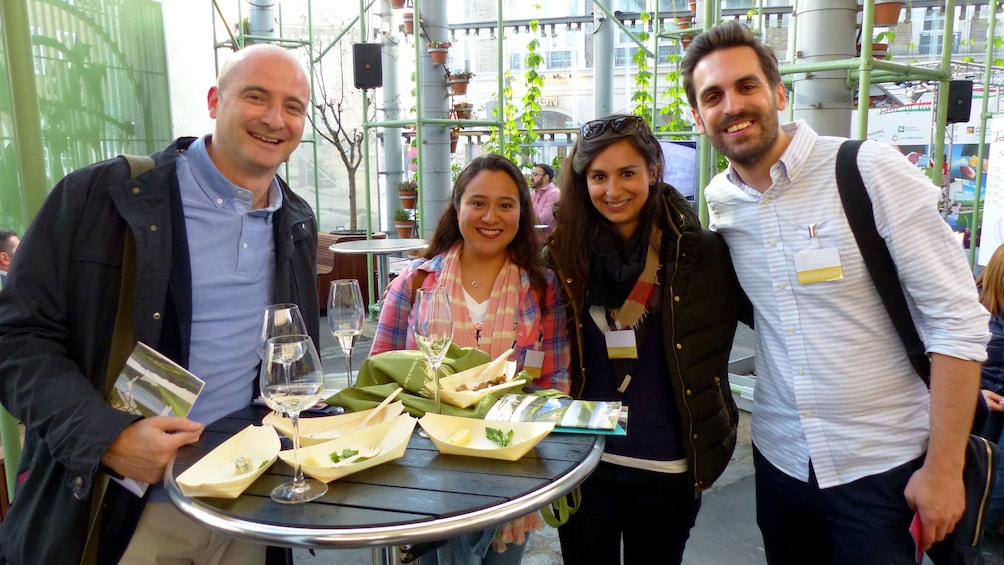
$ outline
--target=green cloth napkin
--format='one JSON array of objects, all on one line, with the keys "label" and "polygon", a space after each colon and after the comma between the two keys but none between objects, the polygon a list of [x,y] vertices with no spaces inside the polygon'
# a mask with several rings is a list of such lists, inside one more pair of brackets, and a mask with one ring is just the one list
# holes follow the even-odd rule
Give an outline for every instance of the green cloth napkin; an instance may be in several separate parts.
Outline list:
[{"label": "green cloth napkin", "polygon": [[[396,350],[382,353],[368,357],[360,367],[355,386],[344,389],[327,399],[327,404],[343,406],[349,413],[373,408],[399,387],[404,389],[398,397],[404,404],[407,411],[415,417],[421,417],[428,411],[434,411],[434,403],[431,390],[425,385],[432,382],[431,370],[422,353],[416,350]],[[463,348],[453,344],[449,348],[440,368],[440,378],[487,363],[492,360],[488,353],[472,347]],[[513,390],[507,389],[489,394],[469,408],[459,408],[442,401],[441,413],[450,415],[483,418],[491,406],[504,394]]]}]

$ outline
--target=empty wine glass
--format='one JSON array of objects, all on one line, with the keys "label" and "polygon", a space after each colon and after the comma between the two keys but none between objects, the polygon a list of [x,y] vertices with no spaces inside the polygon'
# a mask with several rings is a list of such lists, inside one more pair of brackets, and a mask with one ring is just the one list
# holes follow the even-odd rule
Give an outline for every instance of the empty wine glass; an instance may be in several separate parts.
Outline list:
[{"label": "empty wine glass", "polygon": [[308,335],[303,317],[297,305],[290,303],[282,303],[266,306],[258,342],[258,354],[264,360],[266,352],[265,347],[268,338],[286,335]]},{"label": "empty wine glass", "polygon": [[439,368],[452,341],[453,331],[453,317],[448,292],[445,288],[417,289],[412,323],[415,338],[432,371],[432,384],[435,412],[441,413],[439,377]]},{"label": "empty wine glass", "polygon": [[278,502],[291,504],[307,502],[323,495],[327,490],[327,485],[320,481],[304,479],[300,462],[299,415],[301,411],[313,405],[320,399],[323,388],[323,371],[319,356],[310,337],[306,335],[283,335],[267,339],[260,378],[260,388],[262,397],[268,406],[289,416],[292,421],[295,469],[293,481],[279,485],[271,493],[272,499]]},{"label": "empty wine glass", "polygon": [[327,310],[327,319],[330,330],[333,336],[339,343],[345,356],[347,371],[347,386],[353,386],[353,380],[351,364],[351,356],[354,344],[363,330],[365,310],[358,281],[354,279],[340,279],[331,282]]}]

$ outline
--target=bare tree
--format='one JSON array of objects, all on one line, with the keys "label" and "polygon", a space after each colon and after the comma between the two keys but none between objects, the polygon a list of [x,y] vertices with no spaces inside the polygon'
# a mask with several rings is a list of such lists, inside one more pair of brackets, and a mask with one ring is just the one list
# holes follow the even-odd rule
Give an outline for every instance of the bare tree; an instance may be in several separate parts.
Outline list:
[{"label": "bare tree", "polygon": [[[357,113],[359,90],[346,84],[346,76],[345,61],[347,57],[344,42],[339,41],[337,50],[327,52],[328,58],[335,71],[336,79],[330,88],[325,78],[323,61],[315,59],[314,69],[317,81],[312,103],[317,112],[316,116],[310,116],[311,125],[318,135],[333,145],[337,151],[346,170],[348,182],[350,229],[354,231],[358,229],[357,181],[356,173],[361,165],[364,150],[360,116]],[[333,51],[336,56],[331,57]]]}]

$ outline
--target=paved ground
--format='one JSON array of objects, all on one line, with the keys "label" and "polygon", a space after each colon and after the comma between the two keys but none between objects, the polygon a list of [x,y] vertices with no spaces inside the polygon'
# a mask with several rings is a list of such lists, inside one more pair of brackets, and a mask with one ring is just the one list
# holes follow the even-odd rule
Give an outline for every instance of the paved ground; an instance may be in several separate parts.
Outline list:
[{"label": "paved ground", "polygon": [[[684,555],[683,565],[762,565],[766,563],[760,534],[755,522],[755,507],[752,454],[749,432],[750,414],[741,411],[739,441],[731,461],[722,478],[704,496],[700,513]],[[364,565],[373,563],[371,549],[354,550],[321,550],[312,555],[304,550],[294,550],[294,560],[297,565]],[[548,527],[532,536],[523,561],[524,565],[559,565],[563,564],[556,530]],[[324,365],[331,373],[332,381],[345,380],[344,356],[326,330],[326,321],[322,319],[322,329],[321,352]],[[742,326],[733,348],[733,367],[741,367],[752,354],[752,333]],[[987,539],[984,550],[986,565],[1004,565],[1004,540]],[[371,341],[365,334],[353,352],[353,368],[357,368],[368,352]],[[372,335],[373,324],[367,324],[367,334]],[[932,565],[925,559],[925,565]]]}]

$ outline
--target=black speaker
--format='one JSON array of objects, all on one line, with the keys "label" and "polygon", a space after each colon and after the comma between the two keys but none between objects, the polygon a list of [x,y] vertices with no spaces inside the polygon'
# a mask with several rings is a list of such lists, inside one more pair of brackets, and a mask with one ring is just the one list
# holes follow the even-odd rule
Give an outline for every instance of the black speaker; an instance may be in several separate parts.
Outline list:
[{"label": "black speaker", "polygon": [[949,84],[948,99],[949,99],[947,117],[947,123],[964,123],[970,120],[973,91],[973,80],[951,80]]},{"label": "black speaker", "polygon": [[382,60],[380,43],[355,43],[353,47],[354,83],[356,88],[365,89],[382,87]]}]

